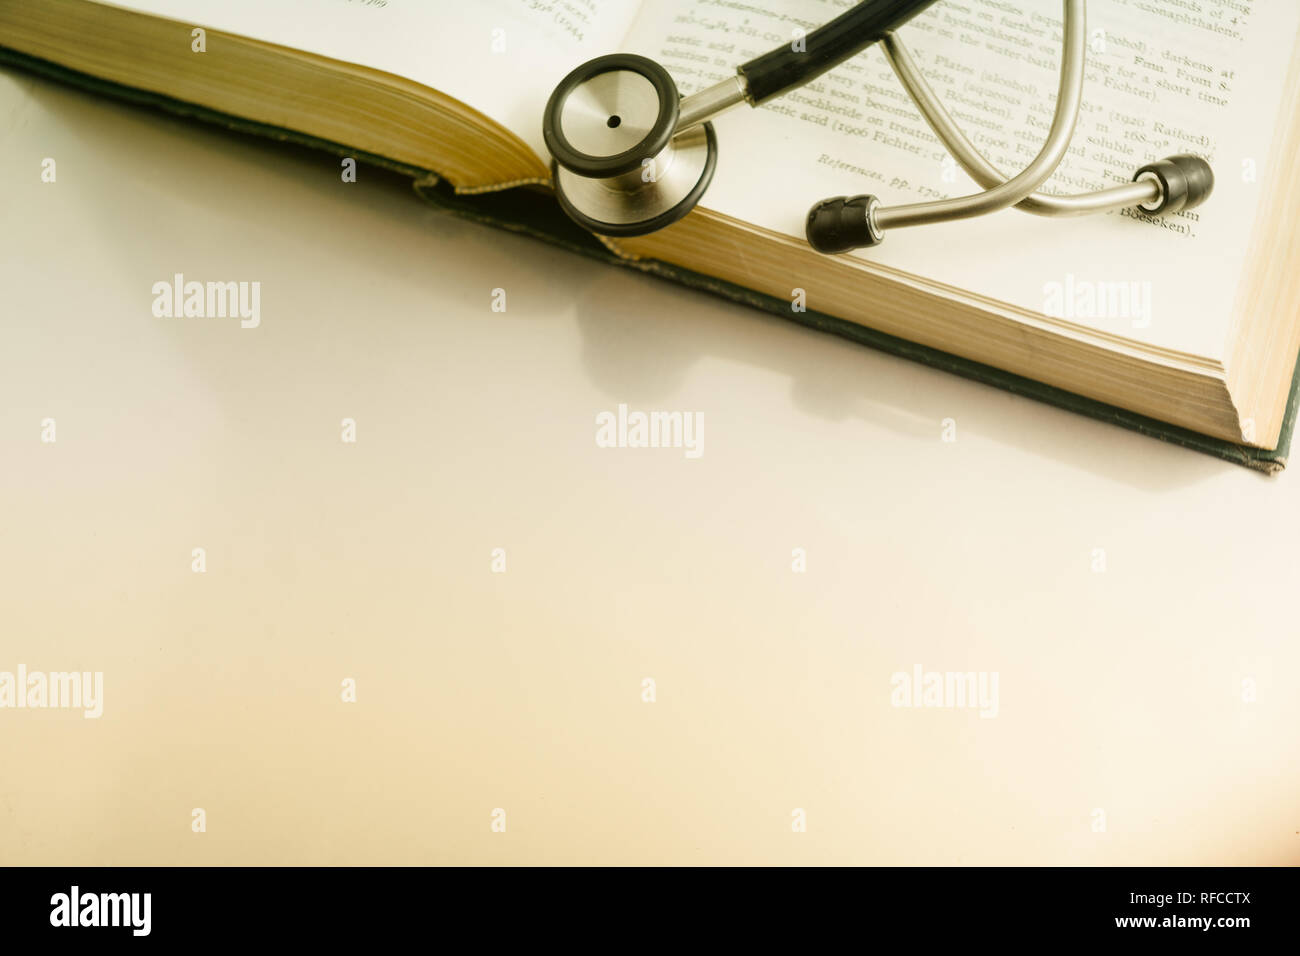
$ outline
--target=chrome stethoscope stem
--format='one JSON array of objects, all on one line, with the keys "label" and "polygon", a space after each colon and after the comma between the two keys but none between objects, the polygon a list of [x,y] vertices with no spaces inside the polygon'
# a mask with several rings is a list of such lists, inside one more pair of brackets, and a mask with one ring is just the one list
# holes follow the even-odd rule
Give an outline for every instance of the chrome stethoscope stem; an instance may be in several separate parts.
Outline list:
[{"label": "chrome stethoscope stem", "polygon": [[692,127],[708,121],[736,107],[749,102],[747,86],[744,75],[738,73],[714,85],[682,98],[680,105],[676,132],[680,133]]},{"label": "chrome stethoscope stem", "polygon": [[[1063,159],[1071,141],[1080,111],[1086,54],[1086,0],[1063,0],[1064,46],[1056,106],[1049,134],[1040,152],[1024,170],[1007,181],[999,176],[996,184],[979,193],[956,198],[896,206],[875,205],[870,215],[876,231],[976,217],[1018,204],[1037,190],[1055,171]],[[935,99],[922,106],[919,99],[918,104],[933,128]]]},{"label": "chrome stethoscope stem", "polygon": [[[987,189],[1005,183],[1008,178],[993,165],[962,132],[919,70],[909,51],[897,34],[891,34],[882,41],[883,52],[898,78],[933,131],[959,165],[981,186]],[[1016,208],[1034,214],[1050,217],[1080,216],[1133,206],[1147,206],[1160,201],[1162,190],[1157,179],[1147,176],[1135,181],[1088,193],[1062,196],[1033,192],[1016,204]]]}]

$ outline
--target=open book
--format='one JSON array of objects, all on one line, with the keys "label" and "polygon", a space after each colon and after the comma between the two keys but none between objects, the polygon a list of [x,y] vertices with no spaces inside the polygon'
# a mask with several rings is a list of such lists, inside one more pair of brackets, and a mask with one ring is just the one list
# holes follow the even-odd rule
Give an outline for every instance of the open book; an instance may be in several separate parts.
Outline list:
[{"label": "open book", "polygon": [[[1300,338],[1300,5],[1292,0],[1091,0],[1083,113],[1068,157],[1044,190],[1070,194],[1128,180],[1142,164],[1179,152],[1200,153],[1216,168],[1216,193],[1200,208],[1156,221],[1134,210],[1076,219],[1042,219],[1011,210],[986,218],[896,232],[881,247],[836,257],[819,256],[802,241],[806,210],[824,196],[871,192],[888,204],[965,194],[977,188],[938,144],[875,48],[764,108],[736,110],[717,120],[720,153],[716,175],[698,210],[658,234],[604,242],[618,257],[679,267],[799,310],[810,310],[1157,422],[1237,446],[1256,467],[1281,468],[1284,456],[1253,453],[1289,444],[1288,407]],[[507,189],[546,190],[551,174],[540,125],[549,91],[578,63],[606,52],[637,52],[664,63],[685,95],[728,77],[736,65],[834,17],[849,0],[119,0],[0,0],[0,47],[58,67],[436,173],[462,197]],[[973,141],[1009,176],[1034,158],[1050,125],[1061,53],[1062,8],[1058,0],[942,0],[901,30],[926,75]]]}]

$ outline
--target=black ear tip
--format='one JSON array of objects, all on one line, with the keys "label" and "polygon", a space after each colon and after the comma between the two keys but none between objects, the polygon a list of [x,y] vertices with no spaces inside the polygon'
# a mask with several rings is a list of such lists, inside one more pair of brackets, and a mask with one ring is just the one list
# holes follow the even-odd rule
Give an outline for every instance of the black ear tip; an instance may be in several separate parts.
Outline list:
[{"label": "black ear tip", "polygon": [[1198,206],[1211,196],[1214,186],[1214,175],[1212,167],[1204,158],[1191,154],[1180,154],[1162,159],[1139,170],[1134,180],[1147,176],[1154,178],[1161,184],[1163,197],[1158,206],[1143,209],[1153,215],[1174,213]]},{"label": "black ear tip", "polygon": [[813,249],[823,254],[838,254],[860,248],[877,245],[882,238],[870,221],[871,208],[876,204],[876,199],[868,194],[851,197],[835,197],[817,202],[809,211],[806,222],[806,236]]},{"label": "black ear tip", "polygon": [[1173,163],[1181,172],[1187,184],[1188,196],[1185,208],[1192,208],[1207,199],[1213,190],[1215,179],[1212,167],[1203,157],[1191,154],[1181,154],[1167,158],[1169,163]]},{"label": "black ear tip", "polygon": [[1176,164],[1190,177],[1197,177],[1206,179],[1212,186],[1214,178],[1213,170],[1207,160],[1200,156],[1192,154],[1182,154],[1169,157],[1169,161]]}]

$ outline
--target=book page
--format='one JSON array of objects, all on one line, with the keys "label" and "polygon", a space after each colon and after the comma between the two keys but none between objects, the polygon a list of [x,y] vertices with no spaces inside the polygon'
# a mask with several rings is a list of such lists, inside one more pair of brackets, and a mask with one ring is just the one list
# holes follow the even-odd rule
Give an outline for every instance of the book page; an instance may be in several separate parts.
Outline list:
[{"label": "book page", "polygon": [[541,157],[547,156],[541,134],[542,114],[550,91],[561,78],[580,62],[617,49],[640,7],[637,0],[309,0],[111,0],[113,5],[240,35],[400,75],[458,99],[520,136]]},{"label": "book page", "polygon": [[[1198,209],[1156,221],[1131,209],[1083,218],[1041,218],[1010,209],[981,219],[891,231],[881,246],[853,254],[962,290],[1164,349],[1222,359],[1253,221],[1266,202],[1267,168],[1288,65],[1297,52],[1300,3],[1288,0],[1093,0],[1088,5],[1089,52],[1081,118],[1066,160],[1044,191],[1076,193],[1130,180],[1141,165],[1182,151],[1202,155],[1215,166],[1216,192]],[[808,207],[825,197],[871,193],[887,206],[967,194],[979,188],[956,166],[921,117],[876,47],[800,89],[757,109],[740,108],[715,120],[721,150],[715,178],[702,206],[801,239]],[[941,0],[899,31],[931,84],[975,144],[1004,172],[1014,175],[1037,155],[1051,123],[1061,57],[1062,4],[1056,0]],[[851,5],[845,0],[647,0],[624,46],[665,63],[686,94],[732,75],[736,66],[832,18]]]}]

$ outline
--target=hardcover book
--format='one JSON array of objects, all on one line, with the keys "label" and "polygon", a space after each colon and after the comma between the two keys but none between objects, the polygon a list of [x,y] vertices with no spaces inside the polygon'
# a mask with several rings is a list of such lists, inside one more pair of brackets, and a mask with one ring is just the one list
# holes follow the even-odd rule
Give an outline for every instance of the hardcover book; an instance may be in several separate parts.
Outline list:
[{"label": "hardcover book", "polygon": [[[1300,5],[1266,0],[1206,0],[1194,9],[1177,0],[1092,0],[1083,110],[1070,152],[1044,191],[1075,194],[1129,180],[1140,166],[1176,152],[1201,154],[1216,170],[1215,192],[1203,206],[1156,220],[1135,209],[1076,219],[1044,219],[1017,212],[899,232],[882,246],[837,256],[819,255],[802,240],[808,206],[822,197],[871,192],[891,204],[960,195],[978,188],[946,154],[875,48],[759,109],[733,111],[716,122],[721,149],[713,182],[696,211],[659,232],[635,238],[595,238],[567,220],[555,199],[541,125],[548,93],[575,65],[605,52],[637,52],[665,64],[684,95],[722,81],[740,63],[836,16],[843,0],[601,0],[480,0],[471,4],[401,0],[0,0],[0,60],[96,90],[242,130],[310,145],[409,174],[419,195],[446,210],[740,300],[799,322],[1267,472],[1284,468],[1296,412],[1296,367],[1300,338]],[[1061,49],[1061,6],[1053,0],[943,0],[901,29],[926,77],[972,139],[1006,175],[1014,174],[1037,154],[1051,121]]]}]

